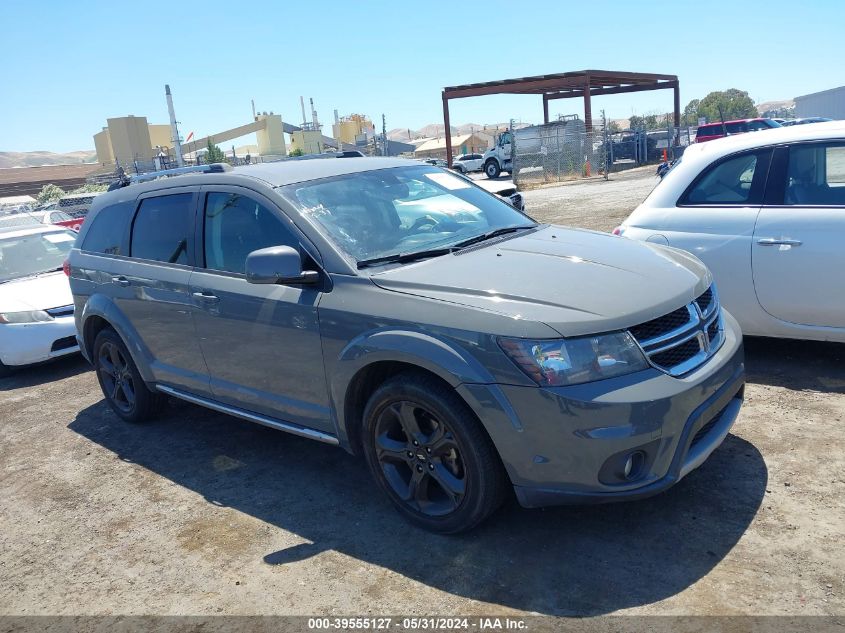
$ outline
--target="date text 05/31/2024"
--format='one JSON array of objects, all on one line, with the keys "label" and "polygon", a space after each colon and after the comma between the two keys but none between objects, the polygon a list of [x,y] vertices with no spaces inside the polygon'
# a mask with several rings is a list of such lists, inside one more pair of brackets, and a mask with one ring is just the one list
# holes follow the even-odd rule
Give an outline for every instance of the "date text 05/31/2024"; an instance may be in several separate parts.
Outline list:
[{"label": "date text 05/31/2024", "polygon": [[475,618],[455,617],[408,617],[404,618],[378,617],[320,617],[308,619],[308,630],[372,631],[385,630],[398,630],[402,631],[425,630],[441,631],[454,630],[523,630],[527,629],[525,620],[516,618],[482,617]]}]

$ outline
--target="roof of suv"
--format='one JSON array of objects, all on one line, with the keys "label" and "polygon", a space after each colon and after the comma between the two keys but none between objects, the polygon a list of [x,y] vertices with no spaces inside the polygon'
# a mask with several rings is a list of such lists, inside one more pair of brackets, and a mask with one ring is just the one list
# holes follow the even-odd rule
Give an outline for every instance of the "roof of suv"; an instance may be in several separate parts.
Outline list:
[{"label": "roof of suv", "polygon": [[236,167],[230,172],[223,172],[252,177],[261,180],[273,186],[280,186],[341,175],[388,168],[415,165],[423,165],[423,162],[407,159],[380,157],[351,157],[347,158],[315,160],[291,160]]}]

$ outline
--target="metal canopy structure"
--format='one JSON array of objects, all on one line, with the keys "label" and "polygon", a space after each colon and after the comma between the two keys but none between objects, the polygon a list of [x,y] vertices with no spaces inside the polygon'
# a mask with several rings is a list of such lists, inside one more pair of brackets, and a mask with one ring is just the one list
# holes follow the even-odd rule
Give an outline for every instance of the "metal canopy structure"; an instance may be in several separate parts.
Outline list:
[{"label": "metal canopy structure", "polygon": [[591,96],[596,96],[665,89],[674,89],[674,128],[680,127],[680,103],[678,78],[674,75],[598,70],[578,71],[462,85],[444,88],[442,94],[446,144],[448,165],[452,166],[452,149],[448,101],[452,99],[498,94],[529,94],[542,95],[544,122],[549,123],[548,103],[552,100],[576,97],[584,97],[585,129],[592,130]]}]

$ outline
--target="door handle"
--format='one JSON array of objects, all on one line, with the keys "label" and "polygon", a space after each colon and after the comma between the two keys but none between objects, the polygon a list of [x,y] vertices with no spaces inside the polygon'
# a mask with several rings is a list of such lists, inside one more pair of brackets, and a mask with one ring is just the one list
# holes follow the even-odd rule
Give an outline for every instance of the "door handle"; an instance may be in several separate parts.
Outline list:
[{"label": "door handle", "polygon": [[209,293],[203,292],[193,292],[192,295],[195,299],[202,301],[206,303],[215,303],[219,301],[219,297]]},{"label": "door handle", "polygon": [[781,245],[795,246],[799,246],[803,243],[800,240],[786,239],[764,238],[758,240],[757,243],[764,246]]},{"label": "door handle", "polygon": [[131,283],[126,277],[122,276],[116,276],[111,279],[112,283],[116,284],[122,287],[128,287]]}]

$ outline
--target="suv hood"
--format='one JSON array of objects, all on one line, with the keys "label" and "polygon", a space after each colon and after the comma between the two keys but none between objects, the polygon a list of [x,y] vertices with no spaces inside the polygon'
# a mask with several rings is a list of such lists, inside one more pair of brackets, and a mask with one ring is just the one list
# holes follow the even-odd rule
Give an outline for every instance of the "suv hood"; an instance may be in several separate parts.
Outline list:
[{"label": "suv hood", "polygon": [[[370,280],[383,289],[440,300],[500,314],[511,318],[542,322],[565,336],[591,334],[627,328],[665,314],[693,300],[711,284],[711,274],[697,258],[680,250],[591,231],[548,226],[530,233],[469,248],[464,251],[394,268],[372,275]],[[472,314],[467,312],[465,328],[472,329]]]},{"label": "suv hood", "polygon": [[30,277],[18,280],[13,280],[0,284],[0,312],[14,312],[19,311],[42,310],[70,305],[73,301],[68,279],[64,272],[47,273],[37,277]]}]

